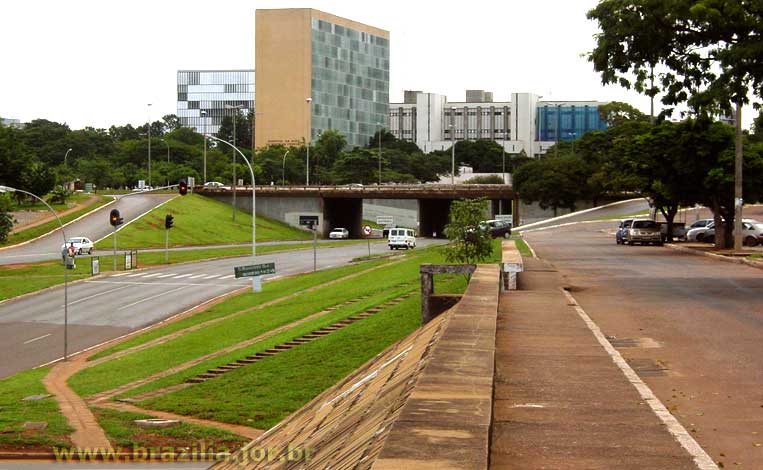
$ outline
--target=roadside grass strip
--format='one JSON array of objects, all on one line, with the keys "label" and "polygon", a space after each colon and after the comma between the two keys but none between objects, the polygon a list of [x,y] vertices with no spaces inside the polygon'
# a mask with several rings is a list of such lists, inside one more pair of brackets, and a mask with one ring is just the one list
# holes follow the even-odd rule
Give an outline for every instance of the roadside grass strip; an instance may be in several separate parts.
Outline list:
[{"label": "roadside grass strip", "polygon": [[[191,447],[190,442],[197,446],[203,441],[206,448],[212,447],[220,451],[230,450],[239,448],[250,440],[230,432],[219,429],[182,422],[174,426],[163,428],[155,427],[147,428],[136,425],[133,420],[153,418],[148,415],[107,409],[98,407],[94,412],[99,424],[115,447],[125,452],[132,453],[136,456],[152,447],[173,448],[178,452],[185,448]],[[160,460],[158,454],[155,460]]]},{"label": "roadside grass strip", "polygon": [[[8,265],[0,266],[0,300],[5,300],[56,285],[64,283],[64,270],[61,261],[49,261],[44,263]],[[90,277],[90,263],[78,263],[75,270],[69,270],[67,274],[69,282]]]},{"label": "roadside grass strip", "polygon": [[240,315],[232,317],[198,330],[188,332],[165,343],[134,352],[97,365],[81,371],[69,380],[69,384],[79,395],[86,397],[123,385],[254,337],[272,329],[299,319],[326,308],[339,304],[348,299],[383,291],[405,279],[417,279],[419,262],[427,257],[420,252],[403,262],[382,267],[367,274],[361,279],[355,279],[319,288],[308,295],[299,295],[248,315]]},{"label": "roadside grass strip", "polygon": [[[38,447],[70,446],[71,442],[67,437],[73,430],[68,425],[64,416],[60,413],[57,401],[54,397],[23,400],[34,395],[48,395],[47,391],[42,383],[42,378],[49,373],[49,368],[40,368],[26,371],[0,380],[0,447],[4,450],[16,450],[20,451],[32,447]],[[45,423],[44,429],[33,430],[24,428],[24,423]]]},{"label": "roadside grass strip", "polygon": [[[334,330],[326,330],[313,336],[312,333],[339,323],[348,324],[355,320],[346,321],[352,318],[365,318],[381,310],[380,306],[411,295],[416,288],[414,284],[401,284],[374,296],[364,296],[346,301],[335,308],[331,307],[309,317],[307,321],[291,323],[284,328],[273,330],[251,340],[241,343],[235,348],[214,357],[195,362],[174,373],[141,385],[127,392],[117,396],[118,400],[135,402],[205,381],[212,376],[204,376],[212,370],[216,370],[215,376],[226,370],[234,369],[246,364],[253,363],[265,356],[272,356],[282,349],[288,349],[294,345],[283,346],[296,340],[310,340]],[[307,334],[311,338],[304,338]]]},{"label": "roadside grass strip", "polygon": [[[241,243],[251,242],[252,230],[252,222],[251,213],[236,211],[236,223],[231,221],[232,211],[231,205],[193,193],[183,197],[177,197],[162,206],[151,211],[118,232],[118,245],[120,249],[131,248],[164,248],[165,214],[174,215],[174,225],[169,234],[170,246],[187,246]],[[257,241],[286,240],[304,240],[313,239],[311,234],[274,220],[259,216],[256,221]],[[113,245],[110,237],[96,243],[96,249],[109,249]]]},{"label": "roadside grass strip", "polygon": [[[143,407],[231,423],[248,425],[261,429],[268,429],[299,408],[392,344],[408,335],[420,326],[420,297],[412,296],[369,317],[294,348],[289,349],[248,366],[234,370],[208,381],[141,402]],[[450,282],[462,282],[456,278]]]},{"label": "roadside grass strip", "polygon": [[126,340],[97,353],[90,357],[88,361],[95,361],[135,347],[155,342],[174,333],[199,327],[203,324],[231,316],[245,314],[284,300],[288,297],[308,292],[320,287],[326,284],[370,269],[374,269],[384,264],[380,262],[351,265],[319,271],[315,273],[302,274],[281,279],[267,281],[262,292],[255,294],[250,292],[232,297],[203,311],[156,328]]},{"label": "roadside grass strip", "polygon": [[527,257],[531,257],[533,256],[532,252],[526,242],[522,239],[521,235],[515,235],[511,237],[515,242],[516,247],[522,256]]}]

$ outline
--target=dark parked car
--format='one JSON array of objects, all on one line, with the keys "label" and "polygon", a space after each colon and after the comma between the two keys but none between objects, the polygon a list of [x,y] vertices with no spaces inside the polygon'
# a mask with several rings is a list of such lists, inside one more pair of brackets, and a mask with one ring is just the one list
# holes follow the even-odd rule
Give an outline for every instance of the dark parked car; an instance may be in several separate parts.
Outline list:
[{"label": "dark parked car", "polygon": [[509,238],[511,234],[511,229],[512,225],[510,221],[494,219],[480,222],[480,226],[489,231],[493,238]]},{"label": "dark parked car", "polygon": [[625,235],[627,231],[630,227],[634,219],[622,219],[619,224],[618,229],[616,233],[616,244],[624,244]]}]

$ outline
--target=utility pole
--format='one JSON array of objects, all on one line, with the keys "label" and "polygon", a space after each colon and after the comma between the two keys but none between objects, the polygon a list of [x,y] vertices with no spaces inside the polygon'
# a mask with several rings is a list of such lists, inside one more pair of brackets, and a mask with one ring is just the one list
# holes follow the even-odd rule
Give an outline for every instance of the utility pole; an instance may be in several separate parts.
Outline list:
[{"label": "utility pole", "polygon": [[203,159],[203,183],[207,183],[207,150],[206,127],[206,114],[207,114],[205,110],[201,110],[200,113],[202,120],[204,140]]},{"label": "utility pole", "polygon": [[148,103],[149,118],[148,119],[148,185],[150,189],[152,185],[151,178],[151,120],[150,115],[151,103]]}]

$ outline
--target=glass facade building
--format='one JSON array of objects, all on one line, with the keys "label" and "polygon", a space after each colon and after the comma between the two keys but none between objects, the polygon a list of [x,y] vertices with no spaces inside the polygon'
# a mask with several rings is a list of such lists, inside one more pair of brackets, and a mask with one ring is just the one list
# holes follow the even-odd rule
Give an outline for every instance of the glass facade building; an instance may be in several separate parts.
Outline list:
[{"label": "glass facade building", "polygon": [[537,127],[536,140],[553,142],[560,141],[571,141],[582,137],[586,132],[594,130],[603,130],[607,128],[606,122],[601,119],[598,110],[599,103],[572,104],[566,103],[553,104],[549,103],[537,106]]},{"label": "glass facade building", "polygon": [[213,134],[217,133],[224,117],[234,115],[236,110],[229,107],[240,106],[239,112],[247,114],[254,111],[254,70],[179,70],[177,74],[177,114],[182,126],[194,128],[197,132]]},{"label": "glass facade building", "polygon": [[389,110],[389,39],[318,18],[312,17],[311,22],[312,105],[311,116],[311,140],[315,140],[323,130],[334,129],[343,134],[351,146],[365,146],[379,128],[388,128]]}]

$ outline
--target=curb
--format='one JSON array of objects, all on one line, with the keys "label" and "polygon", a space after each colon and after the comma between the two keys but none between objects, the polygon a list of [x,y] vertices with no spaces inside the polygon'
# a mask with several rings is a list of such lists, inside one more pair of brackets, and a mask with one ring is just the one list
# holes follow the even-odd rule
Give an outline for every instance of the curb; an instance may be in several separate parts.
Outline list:
[{"label": "curb", "polygon": [[[0,247],[0,252],[8,249],[15,248],[28,244],[51,234],[61,230],[61,225],[53,230],[44,234],[29,240],[12,245],[3,247]],[[89,216],[94,213],[114,203],[118,200],[115,197],[113,200],[94,209],[62,225],[64,228],[73,223],[78,221],[83,218]]]},{"label": "curb", "polygon": [[739,257],[733,257],[721,255],[719,254],[706,252],[673,244],[666,243],[664,246],[674,250],[699,256],[705,256],[720,261],[737,264],[742,264],[759,269],[763,269],[763,262],[759,261],[754,261]]}]

